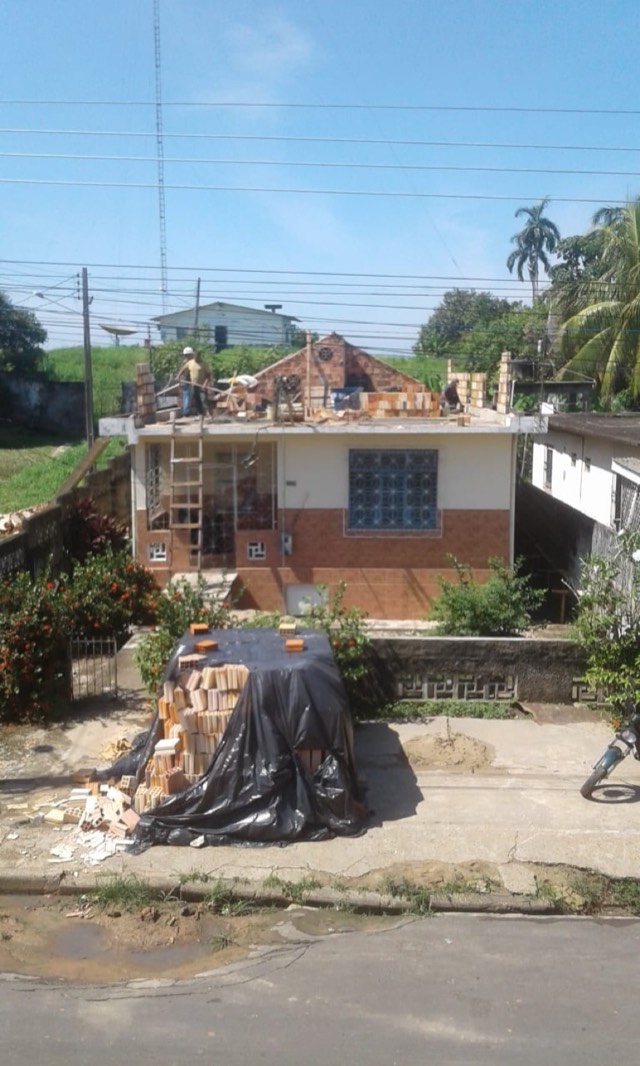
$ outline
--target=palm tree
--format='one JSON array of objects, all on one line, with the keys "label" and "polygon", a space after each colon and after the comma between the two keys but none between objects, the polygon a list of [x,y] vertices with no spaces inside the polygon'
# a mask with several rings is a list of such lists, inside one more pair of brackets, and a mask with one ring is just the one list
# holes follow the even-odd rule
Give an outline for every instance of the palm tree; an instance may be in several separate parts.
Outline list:
[{"label": "palm tree", "polygon": [[539,293],[538,287],[539,265],[542,264],[546,271],[549,267],[548,252],[553,253],[560,238],[560,233],[556,225],[542,214],[550,199],[545,198],[531,207],[521,207],[515,213],[515,217],[525,217],[527,221],[522,230],[510,239],[516,246],[507,259],[507,267],[511,273],[516,266],[518,279],[524,281],[523,273],[526,265],[532,289],[532,299],[535,304]]},{"label": "palm tree", "polygon": [[574,352],[563,368],[562,376],[578,372],[582,375],[592,377],[598,382],[602,398],[608,400],[613,393],[628,387],[635,398],[640,395],[640,199],[619,210],[613,210],[600,229],[602,244],[597,280],[579,281],[558,291],[553,302],[564,319],[558,339]]}]

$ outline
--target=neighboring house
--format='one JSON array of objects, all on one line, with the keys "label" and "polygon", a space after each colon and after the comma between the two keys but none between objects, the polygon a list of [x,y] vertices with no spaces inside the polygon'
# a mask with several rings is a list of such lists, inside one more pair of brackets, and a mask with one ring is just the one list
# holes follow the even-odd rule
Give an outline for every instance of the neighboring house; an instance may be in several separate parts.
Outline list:
[{"label": "neighboring house", "polygon": [[[640,416],[586,413],[549,416],[547,434],[535,439],[533,450],[532,484],[538,492],[538,510],[552,516],[557,526],[563,507],[568,509],[567,522],[566,555],[560,568],[573,583],[579,584],[580,557],[587,553],[606,554],[611,550],[620,529],[632,529],[640,532]],[[552,499],[553,503],[545,504],[545,497]]]},{"label": "neighboring house", "polygon": [[[209,419],[168,419],[151,406],[127,426],[132,452],[135,555],[155,571],[161,585],[176,575],[201,573],[212,585],[225,571],[243,591],[239,606],[300,612],[305,600],[317,598],[319,583],[333,590],[346,581],[345,604],[359,606],[375,618],[423,618],[439,588],[439,576],[454,577],[450,555],[471,566],[478,577],[487,576],[490,556],[512,562],[517,434],[523,430],[540,431],[543,421],[484,408],[478,375],[460,381],[459,388],[478,400],[464,415],[442,415],[437,397],[421,384],[333,334],[264,370],[254,391]],[[289,391],[279,409],[276,399],[284,381]],[[153,390],[139,388],[153,402]]]},{"label": "neighboring house", "polygon": [[250,345],[267,347],[290,344],[294,323],[298,321],[295,317],[266,310],[248,307],[218,301],[185,310],[158,316],[151,320],[157,324],[163,342],[176,340],[202,332],[221,350],[229,346]]}]

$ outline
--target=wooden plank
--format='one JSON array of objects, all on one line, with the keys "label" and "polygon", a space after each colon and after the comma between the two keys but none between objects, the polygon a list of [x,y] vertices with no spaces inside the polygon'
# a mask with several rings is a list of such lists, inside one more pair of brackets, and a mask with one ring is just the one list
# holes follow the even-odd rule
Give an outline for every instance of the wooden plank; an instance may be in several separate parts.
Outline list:
[{"label": "wooden plank", "polygon": [[77,486],[81,480],[95,464],[97,460],[107,447],[111,439],[110,437],[99,437],[95,441],[87,453],[80,461],[59,489],[55,497],[56,501]]}]

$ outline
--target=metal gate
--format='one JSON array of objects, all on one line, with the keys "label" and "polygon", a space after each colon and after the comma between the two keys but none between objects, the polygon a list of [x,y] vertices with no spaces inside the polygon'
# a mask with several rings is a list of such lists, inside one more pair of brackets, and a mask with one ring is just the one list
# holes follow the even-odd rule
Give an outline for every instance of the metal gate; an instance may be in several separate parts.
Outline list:
[{"label": "metal gate", "polygon": [[115,638],[89,638],[74,636],[70,641],[72,690],[71,695],[72,700],[81,700],[90,697],[108,697],[116,699],[118,694],[117,673],[117,644]]}]

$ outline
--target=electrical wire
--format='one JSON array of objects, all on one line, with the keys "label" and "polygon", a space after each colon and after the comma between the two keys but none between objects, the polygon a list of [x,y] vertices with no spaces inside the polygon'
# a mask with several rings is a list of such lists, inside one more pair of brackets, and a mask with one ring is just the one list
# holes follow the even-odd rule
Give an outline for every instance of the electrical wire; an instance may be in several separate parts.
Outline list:
[{"label": "electrical wire", "polygon": [[[236,159],[192,157],[176,157],[164,156],[164,163],[198,165],[265,166],[376,170],[508,174],[534,174],[638,177],[638,171],[523,167],[466,166],[456,165],[343,162],[331,161],[255,159]],[[0,151],[0,158],[79,161],[86,162],[136,162],[157,164],[156,156],[112,155],[89,155],[82,153],[45,153]]]},{"label": "electrical wire", "polygon": [[[263,101],[230,101],[226,100],[200,101],[163,101],[163,107],[174,107],[200,109],[210,108],[239,109],[249,108],[327,110],[384,111],[484,113],[603,115],[640,116],[640,109],[536,107],[507,106],[404,104],[283,102]],[[116,100],[34,99],[20,99],[2,98],[0,105],[75,106],[100,107],[106,106],[125,107],[144,107],[155,108],[155,101]]]},{"label": "electrical wire", "polygon": [[[504,202],[539,201],[545,198],[542,194],[520,193],[516,195],[502,194],[432,192],[377,190],[320,189],[280,187],[206,185],[183,183],[166,183],[165,188],[177,191],[203,191],[298,195],[322,195],[356,197],[376,197],[410,199],[446,199],[470,201],[495,201]],[[156,182],[122,182],[89,180],[17,178],[0,177],[0,184],[94,188],[126,188],[156,190]],[[557,203],[584,204],[615,206],[624,206],[628,200],[606,198],[550,196],[545,197]]]}]

